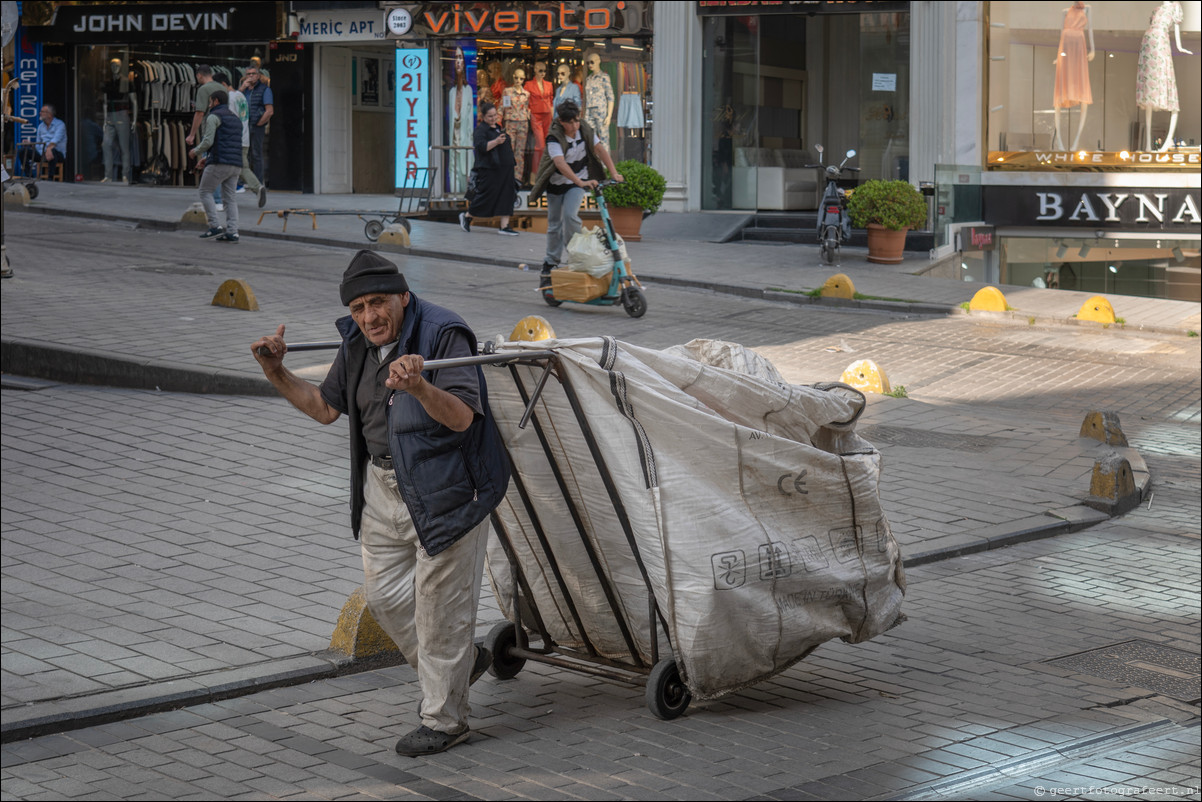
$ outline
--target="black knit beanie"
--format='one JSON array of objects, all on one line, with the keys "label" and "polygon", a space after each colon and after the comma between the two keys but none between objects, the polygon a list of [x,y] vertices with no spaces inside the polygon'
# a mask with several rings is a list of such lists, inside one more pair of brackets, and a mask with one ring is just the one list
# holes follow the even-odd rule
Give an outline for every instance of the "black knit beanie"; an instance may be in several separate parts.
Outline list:
[{"label": "black knit beanie", "polygon": [[349,306],[353,300],[364,295],[374,293],[401,294],[409,291],[406,280],[395,264],[372,251],[363,249],[354,256],[344,274],[340,287],[340,299],[343,304]]}]

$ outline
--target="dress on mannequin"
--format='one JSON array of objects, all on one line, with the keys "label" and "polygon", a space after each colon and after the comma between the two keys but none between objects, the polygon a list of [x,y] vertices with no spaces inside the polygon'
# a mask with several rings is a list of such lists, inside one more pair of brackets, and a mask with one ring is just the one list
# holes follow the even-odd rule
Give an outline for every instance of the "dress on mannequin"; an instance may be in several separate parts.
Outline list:
[{"label": "dress on mannequin", "polygon": [[1184,54],[1192,54],[1181,47],[1180,26],[1183,19],[1183,9],[1177,0],[1165,0],[1153,13],[1149,26],[1142,39],[1138,60],[1136,95],[1137,105],[1145,109],[1145,150],[1153,150],[1151,123],[1152,111],[1158,110],[1171,112],[1170,123],[1161,152],[1173,148],[1173,138],[1180,109],[1169,31],[1174,29],[1178,51]]},{"label": "dress on mannequin", "polygon": [[504,122],[504,129],[511,143],[515,159],[514,176],[520,182],[524,176],[526,145],[531,116],[530,109],[530,95],[525,88],[525,71],[520,67],[513,70],[513,84],[504,89],[502,96],[502,114]]},{"label": "dress on mannequin", "polygon": [[451,148],[465,148],[461,150],[451,150],[449,160],[449,187],[451,192],[458,194],[465,191],[473,157],[472,149],[475,124],[473,112],[474,108],[471,88],[466,82],[466,69],[462,50],[457,48],[456,53],[454,83],[448,91],[447,103],[451,135],[450,142]]},{"label": "dress on mannequin", "polygon": [[1095,56],[1089,7],[1083,2],[1074,2],[1072,6],[1065,10],[1065,17],[1057,53],[1054,92],[1054,118],[1056,145],[1058,149],[1063,150],[1063,130],[1061,124],[1061,109],[1080,105],[1081,113],[1077,131],[1070,149],[1075,150],[1079,142],[1092,97],[1089,75],[1089,63]]}]

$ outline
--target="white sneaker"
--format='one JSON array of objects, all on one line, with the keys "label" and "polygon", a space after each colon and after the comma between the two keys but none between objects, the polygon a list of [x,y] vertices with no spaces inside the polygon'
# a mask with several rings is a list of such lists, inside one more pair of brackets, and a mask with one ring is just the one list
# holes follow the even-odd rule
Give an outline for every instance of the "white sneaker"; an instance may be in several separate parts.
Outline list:
[{"label": "white sneaker", "polygon": [[223,203],[217,203],[216,206],[216,210],[219,211],[224,211],[225,207]]},{"label": "white sneaker", "polygon": [[246,187],[243,185],[239,185],[236,189],[236,194],[242,194],[246,192]]}]

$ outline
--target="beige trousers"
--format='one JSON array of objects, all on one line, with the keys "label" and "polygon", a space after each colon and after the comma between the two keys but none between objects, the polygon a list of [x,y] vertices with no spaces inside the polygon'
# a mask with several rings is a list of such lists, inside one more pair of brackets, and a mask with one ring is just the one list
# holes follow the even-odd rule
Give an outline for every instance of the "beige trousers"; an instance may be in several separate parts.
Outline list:
[{"label": "beige trousers", "polygon": [[383,630],[396,643],[409,665],[416,669],[422,693],[421,723],[436,731],[457,734],[468,728],[468,692],[470,672],[475,659],[474,628],[481,586],[486,544],[490,523],[487,519],[434,558],[427,555],[419,542],[407,508],[398,491],[394,472],[368,464],[365,488],[365,505],[360,531],[367,606]]}]

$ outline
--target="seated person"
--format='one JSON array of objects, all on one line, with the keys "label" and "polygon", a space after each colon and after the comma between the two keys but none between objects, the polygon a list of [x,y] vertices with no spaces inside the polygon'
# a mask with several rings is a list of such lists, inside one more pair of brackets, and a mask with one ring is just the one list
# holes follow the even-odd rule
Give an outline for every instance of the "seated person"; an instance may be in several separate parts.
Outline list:
[{"label": "seated person", "polygon": [[55,116],[55,109],[50,103],[42,106],[39,116],[41,121],[36,130],[36,139],[32,146],[27,144],[20,148],[19,158],[23,173],[27,175],[35,174],[33,167],[35,161],[45,161],[52,172],[56,163],[64,163],[67,140],[67,131],[64,122]]}]

